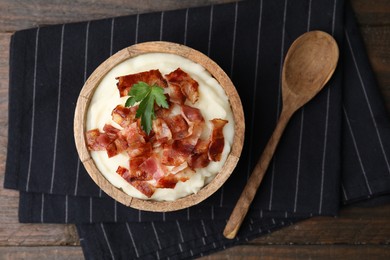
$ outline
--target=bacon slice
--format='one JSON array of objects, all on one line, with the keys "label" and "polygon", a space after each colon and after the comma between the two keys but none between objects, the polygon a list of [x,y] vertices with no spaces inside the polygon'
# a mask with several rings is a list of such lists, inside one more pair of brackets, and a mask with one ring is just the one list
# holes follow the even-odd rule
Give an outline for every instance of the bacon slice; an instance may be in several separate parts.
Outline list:
[{"label": "bacon slice", "polygon": [[198,141],[203,130],[204,123],[194,124],[192,134],[182,139],[174,140],[170,143],[165,145],[163,148],[162,156],[161,160],[163,164],[173,166],[178,166],[188,160],[192,153]]},{"label": "bacon slice", "polygon": [[174,174],[178,173],[188,168],[188,164],[189,163],[185,162],[184,163],[178,166],[173,167],[170,172]]},{"label": "bacon slice", "polygon": [[87,145],[90,150],[97,151],[101,151],[106,150],[109,158],[114,157],[117,153],[117,149],[114,143],[114,141],[117,137],[116,131],[117,129],[113,127],[110,127],[110,125],[108,125],[104,127],[107,131],[102,133],[97,129],[95,129],[91,130],[86,133],[87,141]]},{"label": "bacon slice", "polygon": [[119,175],[127,181],[138,190],[142,193],[148,197],[152,196],[156,188],[152,186],[152,185],[145,181],[146,180],[145,176],[136,176],[127,169],[121,166],[120,165],[116,171]]},{"label": "bacon slice", "polygon": [[128,154],[130,157],[134,157],[141,156],[149,154],[152,150],[152,146],[150,142],[146,142],[145,138],[146,138],[145,134],[144,133],[140,128],[138,122],[134,122],[127,127],[122,130],[121,134],[126,137],[127,144],[128,146],[126,150]]},{"label": "bacon slice", "polygon": [[157,181],[156,188],[175,188],[176,185],[179,181],[184,182],[190,179],[190,177],[196,172],[190,169],[191,168],[186,167],[186,168],[179,172],[175,174],[171,174],[171,173],[161,178]]},{"label": "bacon slice", "polygon": [[[196,138],[201,135],[201,131],[203,131],[204,119],[199,109],[185,105],[184,104],[181,108],[182,110],[182,114],[189,126],[188,131],[189,136],[192,136],[194,141],[194,145],[195,145],[198,139]],[[194,132],[196,136],[197,134],[197,137],[194,136]]]},{"label": "bacon slice", "polygon": [[191,107],[186,105],[182,105],[181,108],[183,117],[184,117],[188,124],[195,123],[199,123],[204,121],[204,119],[199,109],[197,108]]},{"label": "bacon slice", "polygon": [[190,157],[195,146],[195,144],[194,144],[189,140],[181,139],[183,140],[175,140],[172,142],[164,145],[161,158],[161,162],[165,165],[172,166],[178,166],[186,162],[189,157]]},{"label": "bacon slice", "polygon": [[149,198],[153,195],[155,191],[155,187],[149,183],[145,181],[132,181],[130,184],[136,188],[138,190]]},{"label": "bacon slice", "polygon": [[168,85],[180,86],[180,89],[183,95],[190,100],[193,104],[197,101],[199,97],[198,86],[199,86],[198,82],[193,79],[185,72],[179,68],[169,74],[165,75],[168,81]]},{"label": "bacon slice", "polygon": [[176,185],[179,180],[174,174],[170,174],[161,178],[157,181],[156,188],[175,188]]},{"label": "bacon slice", "polygon": [[129,91],[133,85],[141,81],[146,83],[150,85],[154,85],[155,84],[161,87],[165,88],[167,87],[167,83],[165,79],[163,77],[159,70],[152,70],[148,71],[138,73],[122,76],[115,78],[118,80],[117,87],[120,93],[120,97],[127,96]]},{"label": "bacon slice", "polygon": [[138,106],[134,106],[130,108],[125,107],[121,105],[117,105],[113,110],[111,114],[112,116],[112,120],[120,125],[120,126],[125,127],[136,121],[135,115],[138,108]]},{"label": "bacon slice", "polygon": [[148,172],[143,171],[140,167],[147,159],[147,157],[133,157],[135,158],[130,158],[129,162],[130,166],[130,177],[131,177],[130,181],[136,181],[134,180],[142,181],[140,180],[145,181],[151,180],[153,179],[153,175],[152,174],[148,174]]},{"label": "bacon slice", "polygon": [[101,151],[106,150],[109,158],[110,158],[118,154],[118,151],[115,142],[118,137],[117,133],[120,131],[114,127],[110,125],[106,124],[103,129],[105,132],[101,133],[98,129],[94,129],[89,131],[86,133],[87,145],[90,150],[97,151]]},{"label": "bacon slice", "polygon": [[153,156],[147,159],[140,165],[139,166],[140,170],[144,172],[149,176],[153,176],[153,179],[158,180],[160,179],[166,174],[167,170],[164,166],[160,164],[159,160],[158,160]]},{"label": "bacon slice", "polygon": [[98,144],[97,139],[100,135],[101,134],[99,130],[99,129],[95,128],[97,129],[93,129],[86,132],[86,140],[88,149],[94,151],[100,151],[105,150],[105,147]]},{"label": "bacon slice", "polygon": [[140,176],[142,171],[141,171],[139,167],[147,158],[143,157],[134,157],[129,159],[130,173],[133,176]]},{"label": "bacon slice", "polygon": [[136,142],[146,143],[145,138],[145,137],[142,131],[139,127],[137,122],[134,122],[127,127],[125,128],[121,131],[122,135],[126,137],[126,141],[127,141],[129,145]]},{"label": "bacon slice", "polygon": [[87,132],[86,135],[88,149],[92,151],[102,151],[106,150],[107,152],[108,157],[110,158],[118,154],[115,144],[113,143],[116,137],[116,135],[111,133],[100,133],[99,129],[92,129]]},{"label": "bacon slice", "polygon": [[224,147],[224,141],[223,128],[228,122],[227,120],[219,119],[214,119],[210,121],[213,123],[213,128],[211,136],[211,140],[210,142],[208,155],[210,160],[213,161],[220,161],[222,152]]},{"label": "bacon slice", "polygon": [[172,137],[175,140],[184,138],[188,136],[189,135],[188,130],[189,126],[184,117],[180,114],[177,113],[181,111],[181,105],[170,104],[172,105],[168,108],[170,109],[160,109],[156,111],[156,118],[159,119],[163,119],[171,131]]},{"label": "bacon slice", "polygon": [[168,84],[169,92],[170,101],[177,104],[184,104],[186,97],[183,93],[179,84],[172,82]]},{"label": "bacon slice", "polygon": [[[116,172],[123,178],[140,191],[147,196],[150,197],[152,196],[156,188],[174,188],[179,181],[185,182],[189,179],[194,172],[187,168],[187,167],[180,172],[176,174],[171,174],[165,175],[165,174],[158,177],[156,186],[154,188],[150,183],[146,182],[152,178],[145,178],[145,176],[149,176],[151,175],[140,171],[141,173],[140,175],[136,176],[127,169],[121,166],[119,166]],[[143,163],[149,164],[150,160],[147,160]],[[142,168],[142,163],[141,166]]]},{"label": "bacon slice", "polygon": [[156,139],[160,142],[158,143],[163,143],[168,141],[172,139],[172,134],[170,129],[167,124],[164,120],[160,118],[156,118],[152,123],[152,128],[155,134]]},{"label": "bacon slice", "polygon": [[100,147],[106,148],[112,141],[112,140],[106,133],[102,133],[97,137],[96,141]]},{"label": "bacon slice", "polygon": [[144,143],[136,142],[129,145],[127,150],[126,150],[129,157],[136,157],[149,155],[152,151],[152,147],[151,143]]},{"label": "bacon slice", "polygon": [[116,171],[121,177],[128,181],[129,181],[128,179],[130,175],[130,174],[129,170],[124,167],[120,166],[119,165]]},{"label": "bacon slice", "polygon": [[161,159],[162,164],[170,166],[178,166],[184,163],[187,159],[190,154],[190,152],[181,152],[186,150],[182,147],[181,149],[177,149],[176,146],[178,146],[176,142],[175,146],[174,143],[177,141],[172,141],[174,142],[168,143],[163,145],[163,149]]},{"label": "bacon slice", "polygon": [[165,119],[165,121],[171,131],[172,135],[172,138],[175,140],[182,139],[188,136],[188,129],[189,127],[186,121],[183,117],[182,115],[174,115],[176,116],[169,117]]},{"label": "bacon slice", "polygon": [[110,158],[118,154],[116,146],[114,140],[115,142],[115,137],[112,136],[108,133],[101,133],[97,140],[96,140],[99,145],[103,147],[107,152],[108,157]]},{"label": "bacon slice", "polygon": [[118,133],[118,137],[114,140],[114,144],[115,144],[117,151],[117,153],[122,153],[122,152],[127,150],[128,146],[128,144],[126,138],[127,137],[125,137],[120,133]]},{"label": "bacon slice", "polygon": [[106,146],[106,148],[107,154],[109,158],[116,156],[118,153],[117,148],[114,142],[112,142]]},{"label": "bacon slice", "polygon": [[209,160],[208,154],[210,142],[209,140],[198,140],[198,142],[195,147],[191,156],[188,161],[188,163],[189,167],[193,169],[207,167],[210,162],[210,158]]},{"label": "bacon slice", "polygon": [[118,136],[118,134],[120,131],[120,129],[116,128],[113,126],[109,124],[105,124],[103,128],[103,130],[108,136],[111,140],[115,140]]}]

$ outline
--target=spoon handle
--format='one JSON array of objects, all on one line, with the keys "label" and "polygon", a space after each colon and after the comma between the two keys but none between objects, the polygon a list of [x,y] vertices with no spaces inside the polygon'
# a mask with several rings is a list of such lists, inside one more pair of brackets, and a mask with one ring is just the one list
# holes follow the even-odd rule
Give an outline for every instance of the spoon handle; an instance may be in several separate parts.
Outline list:
[{"label": "spoon handle", "polygon": [[225,227],[223,234],[227,239],[233,239],[236,235],[246,215],[258,189],[267,169],[275,151],[284,130],[292,114],[290,111],[285,111],[283,110],[278,121],[275,129],[264,150],[251,175],[248,180],[246,185],[238,201],[235,206]]}]

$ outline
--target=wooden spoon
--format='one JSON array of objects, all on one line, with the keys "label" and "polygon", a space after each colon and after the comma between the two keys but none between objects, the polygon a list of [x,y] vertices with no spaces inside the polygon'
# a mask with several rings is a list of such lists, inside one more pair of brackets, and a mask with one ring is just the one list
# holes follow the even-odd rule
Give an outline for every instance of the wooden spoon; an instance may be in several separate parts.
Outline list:
[{"label": "wooden spoon", "polygon": [[330,78],[336,67],[339,55],[337,44],[333,38],[329,34],[319,31],[311,31],[302,35],[293,42],[286,56],[282,72],[282,92],[283,108],[276,127],[248,181],[228,221],[223,233],[226,238],[233,239],[236,235],[248,211],[250,205],[253,200],[275,151],[282,134],[289,120],[294,113],[296,111],[314,97],[324,86]]}]

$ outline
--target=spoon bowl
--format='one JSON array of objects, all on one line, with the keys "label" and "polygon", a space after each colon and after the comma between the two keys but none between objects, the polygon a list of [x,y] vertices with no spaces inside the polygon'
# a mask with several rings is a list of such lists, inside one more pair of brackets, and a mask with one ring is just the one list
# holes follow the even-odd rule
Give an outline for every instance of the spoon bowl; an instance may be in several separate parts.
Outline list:
[{"label": "spoon bowl", "polygon": [[326,33],[321,31],[312,31],[302,35],[293,42],[286,56],[282,72],[282,91],[284,107],[292,101],[286,99],[294,99],[294,103],[298,108],[302,106],[314,97],[323,87],[332,75],[336,67],[339,55],[339,51],[336,43],[333,37]]},{"label": "spoon bowl", "polygon": [[339,56],[339,52],[336,41],[327,33],[320,31],[311,31],[302,35],[293,42],[286,56],[282,72],[282,91],[283,107],[276,127],[252,173],[228,221],[223,233],[226,238],[233,239],[236,235],[246,215],[253,200],[275,151],[284,130],[291,116],[300,108],[309,101],[323,88],[330,78],[335,70]]}]

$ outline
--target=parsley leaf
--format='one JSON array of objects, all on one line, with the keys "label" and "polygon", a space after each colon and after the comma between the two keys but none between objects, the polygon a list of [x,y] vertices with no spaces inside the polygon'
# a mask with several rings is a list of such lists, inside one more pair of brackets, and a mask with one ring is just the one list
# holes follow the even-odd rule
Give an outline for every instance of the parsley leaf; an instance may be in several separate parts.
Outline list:
[{"label": "parsley leaf", "polygon": [[125,106],[127,107],[134,106],[136,102],[140,102],[138,108],[136,112],[136,118],[141,118],[141,125],[143,130],[149,135],[152,128],[152,120],[156,119],[155,118],[154,107],[155,102],[159,106],[165,108],[169,107],[165,97],[163,88],[156,85],[151,86],[144,82],[140,81],[132,86],[128,94],[129,97],[126,101]]}]

